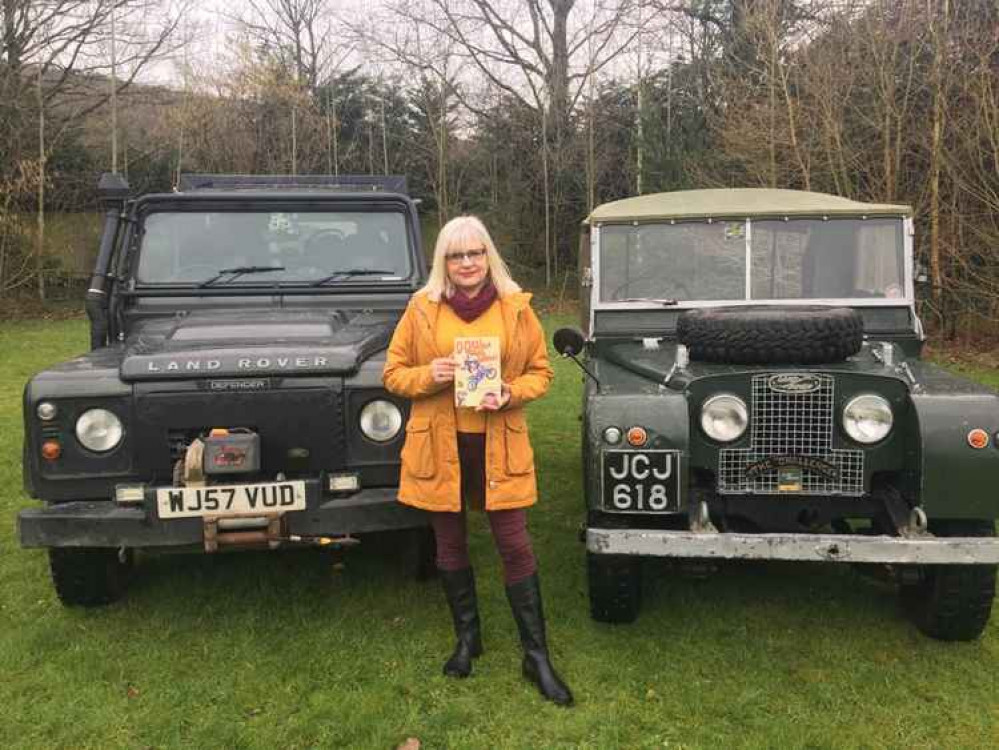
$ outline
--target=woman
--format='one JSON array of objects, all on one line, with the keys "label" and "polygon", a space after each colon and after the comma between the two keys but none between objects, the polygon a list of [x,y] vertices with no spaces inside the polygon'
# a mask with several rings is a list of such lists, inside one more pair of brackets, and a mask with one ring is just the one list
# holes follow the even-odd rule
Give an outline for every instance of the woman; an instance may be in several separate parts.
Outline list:
[{"label": "woman", "polygon": [[[536,563],[526,525],[526,508],[536,502],[537,493],[533,459],[523,406],[546,392],[552,379],[542,327],[529,305],[530,296],[515,283],[481,220],[467,215],[449,221],[439,233],[428,284],[413,297],[393,336],[383,374],[386,389],[413,401],[402,456],[399,501],[430,512],[437,545],[437,564],[454,624],[457,645],[443,668],[447,676],[467,677],[483,649],[474,580],[467,549],[466,510],[484,509],[503,564],[507,595],[524,649],[522,671],[547,699],[565,707],[573,703],[571,692],[554,670],[549,659]],[[456,407],[453,383],[455,377],[454,340],[460,336],[494,336],[500,338],[502,387],[498,398],[475,409]]]}]

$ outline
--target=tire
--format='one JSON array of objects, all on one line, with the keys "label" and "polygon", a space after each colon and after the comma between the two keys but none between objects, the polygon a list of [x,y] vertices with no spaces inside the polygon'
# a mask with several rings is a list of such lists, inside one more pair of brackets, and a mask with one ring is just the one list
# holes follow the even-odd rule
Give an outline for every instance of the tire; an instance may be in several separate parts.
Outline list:
[{"label": "tire", "polygon": [[589,598],[591,618],[599,622],[614,623],[631,623],[637,618],[641,604],[641,558],[629,556],[595,554],[587,552]]},{"label": "tire", "polygon": [[[989,620],[996,591],[997,565],[926,565],[921,567],[918,583],[900,586],[900,597],[905,612],[921,632],[934,639],[945,641],[972,641],[982,634]],[[970,520],[930,523],[930,531],[939,536],[995,537],[994,522]]]},{"label": "tire", "polygon": [[116,549],[100,548],[52,548],[48,550],[51,578],[57,596],[64,605],[90,607],[107,605],[121,599],[127,588],[133,561],[129,550],[123,563]]},{"label": "tire", "polygon": [[812,306],[778,307],[773,306],[691,309],[680,316],[677,323],[677,334],[680,342],[688,347],[692,359],[711,362],[745,364],[815,364],[842,361],[860,350],[863,338],[863,318],[854,309]]}]

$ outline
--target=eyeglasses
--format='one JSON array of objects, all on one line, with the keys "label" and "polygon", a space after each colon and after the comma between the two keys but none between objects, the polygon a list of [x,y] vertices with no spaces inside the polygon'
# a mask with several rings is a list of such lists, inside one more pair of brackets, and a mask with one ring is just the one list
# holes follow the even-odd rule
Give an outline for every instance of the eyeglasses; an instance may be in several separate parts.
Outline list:
[{"label": "eyeglasses", "polygon": [[451,252],[446,254],[445,258],[448,263],[455,264],[463,262],[466,260],[473,261],[477,261],[486,255],[486,248],[471,249],[473,250]]}]

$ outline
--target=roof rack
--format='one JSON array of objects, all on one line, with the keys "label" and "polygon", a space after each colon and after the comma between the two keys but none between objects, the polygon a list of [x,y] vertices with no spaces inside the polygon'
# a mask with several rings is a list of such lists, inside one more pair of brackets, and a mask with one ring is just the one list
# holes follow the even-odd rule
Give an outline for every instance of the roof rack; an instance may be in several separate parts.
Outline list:
[{"label": "roof rack", "polygon": [[273,189],[288,190],[303,189],[312,190],[316,189],[347,192],[391,192],[409,195],[406,177],[402,175],[242,175],[217,174],[181,174],[177,191],[184,192],[207,190],[269,190]]}]

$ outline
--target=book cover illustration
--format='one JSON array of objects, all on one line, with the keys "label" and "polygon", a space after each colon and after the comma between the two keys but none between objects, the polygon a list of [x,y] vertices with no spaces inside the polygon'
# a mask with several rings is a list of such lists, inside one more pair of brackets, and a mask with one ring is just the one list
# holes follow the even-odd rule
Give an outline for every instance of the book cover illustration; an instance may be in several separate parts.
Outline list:
[{"label": "book cover illustration", "polygon": [[454,353],[456,365],[455,376],[455,402],[458,407],[476,408],[484,402],[498,405],[501,392],[500,353],[500,342],[498,337],[457,337],[454,344]]}]

